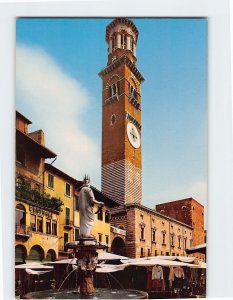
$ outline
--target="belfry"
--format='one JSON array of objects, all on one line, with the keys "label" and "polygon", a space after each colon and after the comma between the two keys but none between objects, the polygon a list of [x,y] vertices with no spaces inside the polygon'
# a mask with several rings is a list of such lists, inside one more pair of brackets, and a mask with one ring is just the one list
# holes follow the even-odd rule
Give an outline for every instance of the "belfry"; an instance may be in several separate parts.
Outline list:
[{"label": "belfry", "polygon": [[108,60],[107,65],[99,74],[103,81],[102,92],[102,192],[116,200],[123,205],[133,203],[141,204],[142,196],[142,173],[141,150],[141,91],[140,86],[144,79],[136,66],[136,47],[139,33],[136,27],[132,21],[126,18],[116,18],[106,27],[106,41],[108,44]]}]

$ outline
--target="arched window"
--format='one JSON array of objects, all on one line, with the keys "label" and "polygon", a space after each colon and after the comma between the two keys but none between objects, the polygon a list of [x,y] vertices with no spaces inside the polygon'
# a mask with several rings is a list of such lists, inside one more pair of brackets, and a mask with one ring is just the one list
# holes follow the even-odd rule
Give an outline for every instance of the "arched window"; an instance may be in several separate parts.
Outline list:
[{"label": "arched window", "polygon": [[123,32],[121,35],[121,47],[122,49],[126,49],[126,36]]},{"label": "arched window", "polygon": [[55,261],[56,259],[56,253],[53,249],[49,249],[46,256],[45,260],[48,261]]},{"label": "arched window", "polygon": [[111,248],[111,252],[115,254],[126,256],[126,247],[125,243],[123,239],[119,237],[115,237],[112,242]]},{"label": "arched window", "polygon": [[15,213],[15,219],[16,233],[24,233],[26,228],[26,211],[25,207],[21,204],[19,204],[16,206]]},{"label": "arched window", "polygon": [[17,245],[15,248],[15,263],[17,264],[21,263],[25,263],[25,260],[27,255],[27,251],[25,247],[26,246],[21,245]]},{"label": "arched window", "polygon": [[112,50],[114,51],[116,48],[116,37],[117,36],[113,35],[112,40]]},{"label": "arched window", "polygon": [[30,251],[29,256],[28,255],[27,260],[36,261],[41,261],[43,260],[45,255],[44,256],[44,251],[42,247],[38,245],[36,245],[32,247]]}]

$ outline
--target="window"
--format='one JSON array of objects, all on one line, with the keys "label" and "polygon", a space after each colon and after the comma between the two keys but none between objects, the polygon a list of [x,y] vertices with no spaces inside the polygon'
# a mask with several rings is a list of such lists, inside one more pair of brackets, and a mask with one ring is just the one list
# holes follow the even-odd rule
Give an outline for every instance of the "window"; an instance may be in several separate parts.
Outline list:
[{"label": "window", "polygon": [[110,244],[109,243],[109,237],[110,236],[106,235],[106,245]]},{"label": "window", "polygon": [[121,47],[122,49],[126,49],[126,36],[127,35],[123,34],[121,36]]},{"label": "window", "polygon": [[66,183],[65,186],[65,195],[70,197],[71,195],[71,189],[70,184]]},{"label": "window", "polygon": [[97,215],[97,219],[102,221],[103,219],[103,213],[102,209],[100,209]]},{"label": "window", "polygon": [[116,36],[113,36],[112,41],[112,46],[113,52],[116,48]]},{"label": "window", "polygon": [[52,223],[52,235],[57,235],[57,222],[53,220]]},{"label": "window", "polygon": [[41,217],[37,217],[37,232],[39,232],[43,233],[43,218]]},{"label": "window", "polygon": [[48,174],[48,187],[49,187],[53,189],[54,187],[54,176],[52,174]]},{"label": "window", "polygon": [[66,207],[65,210],[65,225],[70,225],[70,208]]},{"label": "window", "polygon": [[115,123],[116,119],[116,115],[114,113],[111,117],[111,125],[113,125]]},{"label": "window", "polygon": [[102,241],[102,234],[99,233],[98,235],[98,239],[101,244]]},{"label": "window", "polygon": [[181,248],[181,237],[178,237],[178,248]]},{"label": "window", "polygon": [[141,257],[144,257],[144,251],[142,247],[141,250]]},{"label": "window", "polygon": [[21,226],[25,226],[26,224],[26,212],[24,206],[23,206],[19,204],[19,205],[16,206],[15,217],[15,224],[20,227]]},{"label": "window", "polygon": [[66,242],[67,244],[69,240],[68,236],[68,233],[64,233],[64,249],[66,249],[66,246],[65,248]]},{"label": "window", "polygon": [[184,242],[184,247],[186,250],[187,246],[187,239],[185,237]]},{"label": "window", "polygon": [[171,246],[174,247],[174,235],[171,235]]},{"label": "window", "polygon": [[109,211],[106,210],[105,213],[105,223],[110,223],[110,215]]},{"label": "window", "polygon": [[34,215],[30,215],[30,226],[32,231],[36,231],[36,216]]},{"label": "window", "polygon": [[162,236],[162,244],[164,244],[165,246],[166,242],[166,235],[163,231]]},{"label": "window", "polygon": [[46,223],[46,234],[51,234],[51,220],[48,220],[47,218]]},{"label": "window", "polygon": [[144,240],[144,227],[141,227],[141,240]]},{"label": "window", "polygon": [[78,201],[78,197],[76,194],[75,196],[75,210],[79,211]]},{"label": "window", "polygon": [[155,242],[155,238],[156,230],[153,230],[152,233],[152,242]]},{"label": "window", "polygon": [[133,40],[130,36],[130,50],[133,51]]},{"label": "window", "polygon": [[75,235],[74,238],[76,242],[79,238],[80,236],[80,229],[79,228],[75,228],[75,233],[74,231]]}]

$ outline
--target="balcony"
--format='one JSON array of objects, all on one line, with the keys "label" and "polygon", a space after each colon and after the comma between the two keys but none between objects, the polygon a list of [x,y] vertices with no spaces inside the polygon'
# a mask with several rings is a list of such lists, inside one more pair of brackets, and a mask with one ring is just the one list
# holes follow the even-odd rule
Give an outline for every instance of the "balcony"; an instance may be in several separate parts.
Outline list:
[{"label": "balcony", "polygon": [[16,197],[25,202],[48,210],[58,213],[62,211],[61,205],[62,207],[63,203],[60,199],[61,198],[52,197],[48,194],[41,192],[36,189],[31,189],[31,187],[26,184],[17,184],[16,187]]},{"label": "balcony", "polygon": [[67,229],[72,229],[73,225],[73,220],[67,219],[65,219],[64,222],[64,228]]},{"label": "balcony", "polygon": [[30,226],[22,225],[15,225],[15,231],[16,239],[20,239],[27,240],[30,238],[31,234]]}]

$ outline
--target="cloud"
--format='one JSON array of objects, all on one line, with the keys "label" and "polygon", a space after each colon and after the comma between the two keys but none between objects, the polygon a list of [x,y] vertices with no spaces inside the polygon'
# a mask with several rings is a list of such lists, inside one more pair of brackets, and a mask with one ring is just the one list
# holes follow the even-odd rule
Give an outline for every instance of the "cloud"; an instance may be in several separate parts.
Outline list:
[{"label": "cloud", "polygon": [[16,106],[19,111],[31,120],[36,127],[35,129],[42,129],[45,133],[45,138],[46,146],[59,155],[55,165],[70,175],[80,179],[84,173],[89,173],[91,176],[98,177],[100,161],[97,144],[88,135],[83,128],[83,122],[88,104],[91,100],[90,95],[85,87],[81,83],[64,72],[52,57],[41,48],[18,45],[16,51]]}]

